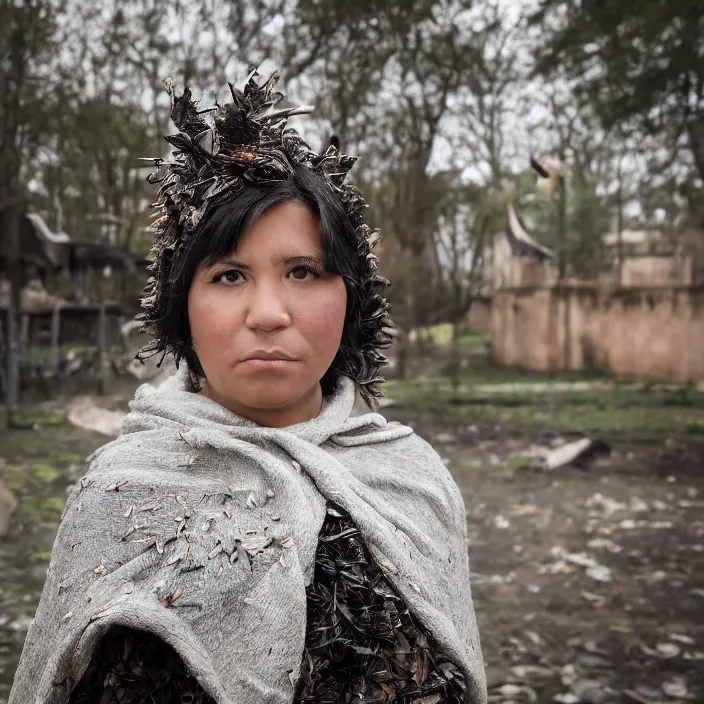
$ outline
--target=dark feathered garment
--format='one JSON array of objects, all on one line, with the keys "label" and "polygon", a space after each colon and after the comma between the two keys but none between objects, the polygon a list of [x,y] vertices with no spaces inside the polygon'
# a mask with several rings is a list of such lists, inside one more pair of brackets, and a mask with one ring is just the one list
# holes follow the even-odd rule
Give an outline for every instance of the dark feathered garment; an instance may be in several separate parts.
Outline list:
[{"label": "dark feathered garment", "polygon": [[215,704],[202,689],[196,680],[188,675],[181,660],[173,650],[157,637],[151,634],[115,628],[109,632],[93,655],[90,666],[71,696],[70,704]]},{"label": "dark feathered garment", "polygon": [[[349,516],[337,507],[329,505],[318,546],[314,581],[307,590],[308,619],[305,650],[295,696],[295,704],[334,704],[384,702],[436,704],[462,704],[465,690],[463,678],[456,666],[445,658],[429,634],[415,621],[401,598],[396,594],[369,555],[359,533]],[[180,660],[173,650],[151,634],[114,629],[102,642],[92,659],[90,667],[71,696],[70,704],[215,704],[195,680],[186,673]]]},{"label": "dark feathered garment", "polygon": [[464,701],[464,679],[456,667],[444,657],[428,633],[417,624],[403,601],[393,590],[366,550],[359,532],[348,515],[338,508],[329,505],[318,545],[314,583],[307,590],[308,621],[305,651],[296,699],[297,704],[331,704],[379,702],[459,704]]}]

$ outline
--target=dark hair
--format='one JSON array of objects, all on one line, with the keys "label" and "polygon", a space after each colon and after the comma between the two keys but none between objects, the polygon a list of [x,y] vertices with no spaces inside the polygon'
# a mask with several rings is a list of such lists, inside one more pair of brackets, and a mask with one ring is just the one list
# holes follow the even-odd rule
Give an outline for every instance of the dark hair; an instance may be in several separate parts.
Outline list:
[{"label": "dark hair", "polygon": [[207,215],[189,245],[173,262],[163,295],[166,299],[163,315],[151,325],[152,343],[139,352],[138,358],[142,359],[157,353],[172,353],[177,365],[185,359],[195,385],[205,374],[192,344],[187,303],[191,283],[199,266],[210,266],[235,250],[240,234],[270,208],[283,201],[294,200],[306,204],[319,219],[325,270],[342,277],[347,291],[347,306],[340,348],[320,383],[326,396],[333,391],[337,377],[343,375],[354,379],[367,401],[382,394],[375,387],[382,380],[378,375],[379,367],[388,362],[380,350],[388,347],[392,341],[386,329],[388,305],[379,290],[389,282],[376,275],[376,258],[369,254],[369,247],[359,242],[357,224],[352,222],[341,200],[323,176],[304,165],[294,165],[288,179],[274,181],[267,184],[247,184],[230,200]]}]

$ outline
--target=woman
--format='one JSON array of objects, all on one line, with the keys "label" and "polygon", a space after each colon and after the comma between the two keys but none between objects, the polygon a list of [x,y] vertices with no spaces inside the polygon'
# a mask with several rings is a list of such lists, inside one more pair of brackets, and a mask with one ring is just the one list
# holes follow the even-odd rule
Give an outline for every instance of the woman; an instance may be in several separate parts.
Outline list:
[{"label": "woman", "polygon": [[172,117],[181,134],[166,138],[176,149],[174,162],[156,164],[161,217],[156,224],[153,272],[143,300],[145,330],[153,336],[143,355],[172,353],[180,370],[159,388],[139,387],[119,438],[99,449],[66,504],[37,616],[29,632],[9,703],[204,702],[222,704],[356,702],[486,702],[484,672],[469,586],[464,505],[458,489],[436,453],[410,429],[375,414],[351,415],[357,389],[370,403],[378,396],[379,370],[390,339],[384,326],[388,309],[372,248],[378,236],[362,222],[362,196],[344,180],[354,161],[333,147],[320,156],[310,151],[285,120],[297,110],[273,110],[283,96],[274,90],[275,76],[260,85],[253,74],[242,93],[232,89],[234,104],[199,113],[187,90],[173,101]]}]

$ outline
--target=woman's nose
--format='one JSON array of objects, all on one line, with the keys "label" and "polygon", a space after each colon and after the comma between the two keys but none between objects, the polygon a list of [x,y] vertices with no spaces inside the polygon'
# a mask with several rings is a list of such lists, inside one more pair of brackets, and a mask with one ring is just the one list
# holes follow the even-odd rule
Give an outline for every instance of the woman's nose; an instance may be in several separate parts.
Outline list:
[{"label": "woman's nose", "polygon": [[290,325],[291,319],[284,293],[279,287],[269,284],[261,284],[250,288],[251,294],[248,299],[245,322],[248,327],[267,331],[272,330]]}]

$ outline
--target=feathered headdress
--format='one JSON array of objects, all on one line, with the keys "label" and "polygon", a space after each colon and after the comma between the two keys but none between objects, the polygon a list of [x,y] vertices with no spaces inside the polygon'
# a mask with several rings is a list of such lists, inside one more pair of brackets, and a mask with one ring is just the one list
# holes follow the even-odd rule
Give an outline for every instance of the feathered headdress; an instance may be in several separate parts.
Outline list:
[{"label": "feathered headdress", "polygon": [[382,395],[374,386],[382,380],[375,372],[388,361],[379,351],[390,346],[388,303],[376,292],[377,288],[388,285],[388,281],[376,274],[377,258],[371,251],[380,238],[378,230],[371,230],[363,221],[364,199],[356,187],[345,180],[357,158],[342,153],[333,144],[322,154],[313,153],[294,128],[286,126],[289,116],[312,112],[311,106],[286,109],[275,109],[285,96],[274,88],[279,76],[276,72],[260,85],[258,72],[252,70],[242,92],[230,84],[232,103],[200,111],[188,88],[178,97],[169,78],[163,83],[172,100],[171,117],[180,133],[164,137],[174,147],[173,160],[149,159],[158,168],[147,180],[157,186],[157,219],[151,227],[155,233],[151,252],[153,260],[141,303],[143,311],[138,318],[143,324],[141,330],[154,338],[139,353],[140,360],[157,353],[173,352],[177,362],[183,353],[159,336],[159,322],[166,317],[173,265],[188,248],[195,234],[211,213],[249,185],[265,185],[290,178],[296,166],[303,165],[322,175],[341,202],[356,232],[359,259],[365,279],[360,283],[368,295],[361,313],[362,350],[341,350],[348,357],[357,357],[357,372],[341,370],[354,378],[366,398]]}]

